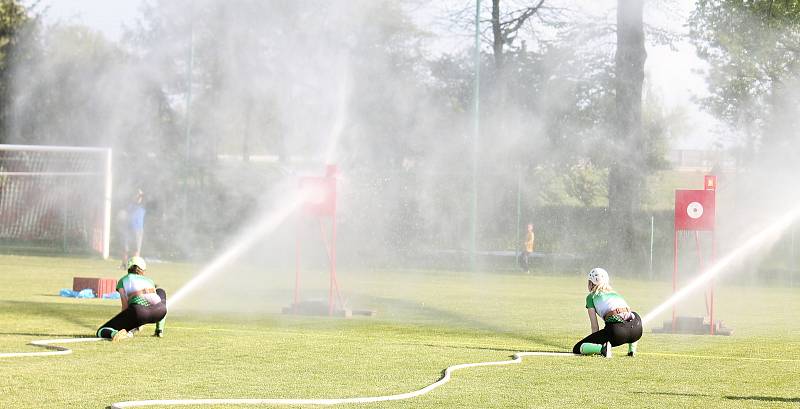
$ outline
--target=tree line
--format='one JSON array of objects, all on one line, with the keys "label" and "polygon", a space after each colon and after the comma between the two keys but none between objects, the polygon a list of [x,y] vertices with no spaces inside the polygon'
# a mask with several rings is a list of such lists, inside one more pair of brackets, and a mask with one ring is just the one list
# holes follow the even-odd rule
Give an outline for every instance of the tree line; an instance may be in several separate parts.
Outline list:
[{"label": "tree line", "polygon": [[[147,184],[158,197],[164,217],[179,220],[190,214],[216,214],[221,206],[254,207],[256,194],[302,160],[322,161],[333,133],[339,136],[335,148],[339,165],[378,184],[382,176],[416,177],[417,195],[406,205],[396,190],[381,197],[391,214],[414,211],[427,227],[445,230],[443,219],[461,227],[469,223],[463,193],[470,188],[468,179],[475,65],[469,46],[430,50],[440,32],[417,22],[418,1],[355,1],[344,4],[317,0],[273,1],[157,0],[144,5],[136,22],[117,43],[86,27],[65,23],[46,25],[38,5],[27,7],[16,0],[0,1],[0,142],[113,146],[120,185]],[[643,21],[643,12],[658,4],[619,0],[613,21],[594,21],[568,2],[553,0],[485,0],[480,14],[481,134],[478,164],[483,198],[521,196],[525,206],[607,207],[612,221],[607,229],[608,253],[621,259],[644,259],[640,232],[632,220],[642,208],[648,188],[647,176],[668,166],[665,157],[674,121],[649,90],[644,70],[648,44],[674,39]],[[798,7],[795,1],[698,0],[689,21],[690,39],[709,64],[710,91],[702,106],[743,133],[735,145],[754,159],[761,151],[797,149],[796,137],[781,130],[797,119],[795,97]],[[460,1],[446,6],[447,32],[463,32],[475,18]],[[508,200],[481,200],[478,205],[487,232],[495,215],[508,211]],[[230,184],[252,173],[255,168],[259,173],[233,204]],[[199,236],[215,236],[236,224],[231,218],[220,221],[216,231],[195,232]],[[455,229],[447,239],[463,246],[464,230]],[[227,172],[225,157],[239,157],[238,168]],[[522,191],[513,192],[508,181],[522,180]],[[408,232],[395,232],[393,240],[403,240]],[[268,166],[253,159],[271,157]]]}]

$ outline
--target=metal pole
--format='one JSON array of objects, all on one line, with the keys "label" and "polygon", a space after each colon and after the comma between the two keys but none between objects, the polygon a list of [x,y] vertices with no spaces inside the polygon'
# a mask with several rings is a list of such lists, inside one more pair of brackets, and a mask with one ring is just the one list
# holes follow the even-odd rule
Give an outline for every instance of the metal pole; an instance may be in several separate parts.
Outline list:
[{"label": "metal pole", "polygon": [[[704,263],[700,241],[699,230],[694,230],[695,238],[696,252],[698,259],[698,275],[702,274],[705,270]],[[705,304],[708,316],[710,316],[709,298],[710,290],[710,286],[706,291],[704,295]]]},{"label": "metal pole", "polygon": [[111,213],[112,189],[112,149],[108,148],[106,152],[105,175],[104,197],[103,208],[103,220],[104,224],[103,229],[103,246],[102,255],[104,260],[109,258],[110,245]]},{"label": "metal pole", "polygon": [[652,279],[653,277],[653,263],[654,241],[654,216],[651,215],[651,226],[650,245],[650,249],[649,272],[649,278]]},{"label": "metal pole", "polygon": [[792,226],[790,230],[790,257],[789,268],[790,288],[794,286],[794,276],[796,272],[797,264],[796,266],[795,249],[795,238],[796,226]]},{"label": "metal pole", "polygon": [[37,145],[0,144],[0,150],[5,151],[24,151],[47,152],[91,152],[104,153],[109,148],[93,147],[85,147],[63,146]]},{"label": "metal pole", "polygon": [[476,0],[475,19],[475,28],[474,69],[475,73],[474,84],[474,121],[472,151],[472,190],[471,207],[470,258],[471,270],[474,272],[477,268],[476,258],[477,234],[477,167],[478,145],[480,122],[480,12],[481,0]]},{"label": "metal pole", "polygon": [[[709,302],[710,306],[709,311],[710,335],[715,335],[714,302],[715,304],[714,294],[715,281],[713,275],[709,282],[709,296],[710,300]],[[716,226],[713,226],[711,232],[711,260],[710,265],[713,266],[716,261],[717,248],[716,235]],[[718,184],[716,182],[716,175],[713,178],[713,191],[715,203],[716,203],[716,192],[718,188]],[[704,180],[705,189],[708,189],[708,182]]]},{"label": "metal pole", "polygon": [[67,229],[68,219],[67,214],[68,210],[67,206],[68,200],[67,202],[66,189],[62,189],[62,195],[61,193],[62,198],[61,203],[62,201],[62,249],[65,254],[68,253],[67,248]]},{"label": "metal pole", "polygon": [[300,272],[300,230],[301,216],[299,212],[295,215],[295,234],[296,238],[295,255],[295,284],[293,297],[294,301],[292,307],[292,311],[296,314],[298,310],[299,298]]},{"label": "metal pole", "polygon": [[193,22],[190,22],[190,37],[188,53],[186,77],[186,101],[185,99],[186,106],[185,129],[185,158],[188,162],[190,158],[191,148],[191,114],[192,92],[193,65],[194,55],[194,37]]},{"label": "metal pole", "polygon": [[522,177],[521,166],[518,167],[517,190],[517,210],[516,233],[516,238],[515,247],[521,243],[521,237],[520,233],[521,227],[521,195]]},{"label": "metal pole", "polygon": [[188,186],[191,173],[188,168],[191,164],[190,158],[191,156],[191,117],[193,65],[194,55],[194,37],[193,22],[190,21],[190,34],[187,63],[186,80],[186,98],[185,102],[186,106],[185,123],[185,155],[183,195],[184,203],[183,202],[182,223],[185,230],[187,226],[188,200]]},{"label": "metal pole", "polygon": [[[676,284],[678,268],[678,230],[675,230],[674,235],[674,265],[672,278],[672,282],[673,296],[676,291]],[[676,329],[676,308],[674,303],[672,309],[672,332],[674,333]]]},{"label": "metal pole", "polygon": [[[710,291],[710,330],[710,335],[715,335],[714,307],[714,287],[715,283],[713,275],[709,283]],[[711,244],[712,248],[711,263],[709,263],[713,266],[715,262],[716,258],[716,245],[715,232],[713,229],[711,232]]]},{"label": "metal pole", "polygon": [[336,275],[336,212],[334,211],[331,217],[332,228],[331,229],[331,240],[330,263],[331,288],[329,298],[329,315],[333,315],[335,302],[334,299],[334,290],[337,296],[338,294],[338,281]]}]

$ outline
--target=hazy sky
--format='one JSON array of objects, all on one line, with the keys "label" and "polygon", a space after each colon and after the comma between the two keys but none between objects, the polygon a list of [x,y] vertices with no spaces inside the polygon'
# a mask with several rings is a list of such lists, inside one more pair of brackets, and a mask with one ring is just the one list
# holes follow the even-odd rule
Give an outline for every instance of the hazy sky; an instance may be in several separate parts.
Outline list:
[{"label": "hazy sky", "polygon": [[[145,0],[42,0],[37,9],[46,9],[46,19],[49,23],[58,21],[80,23],[96,29],[102,32],[110,38],[116,41],[120,37],[123,24],[130,24],[137,17],[139,7]],[[33,2],[32,0],[25,0],[24,3],[29,4]]]},{"label": "hazy sky", "polygon": [[[707,149],[717,137],[711,134],[715,121],[711,116],[700,111],[699,107],[692,101],[692,96],[703,95],[705,91],[704,79],[696,71],[703,69],[703,63],[695,55],[693,47],[685,41],[676,45],[678,50],[672,50],[664,46],[648,46],[648,57],[645,68],[656,89],[662,96],[666,107],[670,108],[678,106],[682,107],[688,114],[687,134],[673,142],[673,147]],[[46,9],[46,21],[81,23],[102,32],[112,40],[119,40],[123,25],[131,25],[138,15],[139,6],[147,0],[42,0],[37,9]],[[685,31],[684,24],[693,6],[693,1],[664,1],[655,3],[661,11],[655,13],[646,13],[645,19],[658,20],[650,23],[678,31]],[[606,14],[606,18],[614,19],[615,1],[574,0],[575,5],[583,10],[591,9],[601,15]],[[427,24],[436,19],[425,15],[417,16],[421,24]],[[430,13],[427,7],[417,7],[417,13]],[[30,4],[33,0],[26,0],[25,4]]]}]

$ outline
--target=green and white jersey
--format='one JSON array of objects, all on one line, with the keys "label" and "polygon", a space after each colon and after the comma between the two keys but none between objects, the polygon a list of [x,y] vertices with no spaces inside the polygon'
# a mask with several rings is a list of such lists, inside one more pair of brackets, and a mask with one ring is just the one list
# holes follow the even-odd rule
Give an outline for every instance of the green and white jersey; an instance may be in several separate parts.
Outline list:
[{"label": "green and white jersey", "polygon": [[[155,289],[154,281],[148,277],[137,274],[127,274],[118,281],[116,288],[118,290],[124,288],[127,295],[143,290],[148,288]],[[136,304],[144,306],[154,305],[160,303],[161,301],[160,297],[154,292],[136,295],[128,300],[129,305],[132,304]]]},{"label": "green and white jersey", "polygon": [[[599,317],[603,318],[611,311],[620,308],[625,308],[629,309],[629,307],[625,300],[617,293],[613,291],[607,292],[589,293],[586,298],[586,309],[594,308]],[[627,315],[623,316],[618,315],[613,315],[604,320],[607,322],[623,322]]]}]

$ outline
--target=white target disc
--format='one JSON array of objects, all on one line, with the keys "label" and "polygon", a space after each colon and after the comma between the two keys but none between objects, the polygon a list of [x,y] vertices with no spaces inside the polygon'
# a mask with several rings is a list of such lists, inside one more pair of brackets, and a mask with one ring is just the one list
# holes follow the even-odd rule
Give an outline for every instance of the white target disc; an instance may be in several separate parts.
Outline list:
[{"label": "white target disc", "polygon": [[688,216],[693,219],[697,219],[701,217],[703,215],[704,209],[702,205],[698,202],[692,202],[687,205],[687,210],[686,208],[687,214]]}]

